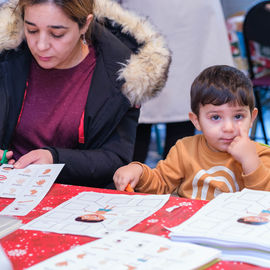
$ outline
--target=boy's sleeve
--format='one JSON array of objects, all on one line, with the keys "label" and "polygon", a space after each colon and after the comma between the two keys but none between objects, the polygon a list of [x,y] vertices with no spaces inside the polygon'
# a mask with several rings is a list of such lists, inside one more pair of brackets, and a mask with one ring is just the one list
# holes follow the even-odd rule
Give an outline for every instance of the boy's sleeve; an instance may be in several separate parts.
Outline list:
[{"label": "boy's sleeve", "polygon": [[258,153],[261,163],[259,167],[255,171],[250,174],[246,175],[242,175],[243,177],[244,183],[246,188],[257,190],[261,190],[270,191],[270,149],[269,147],[265,147],[265,149],[259,152]]},{"label": "boy's sleeve", "polygon": [[181,143],[177,142],[176,146],[173,146],[168,154],[166,159],[158,162],[156,168],[152,169],[148,166],[144,164],[140,164],[143,166],[143,172],[138,183],[136,187],[136,191],[147,193],[158,194],[168,194],[173,192],[180,184],[184,176],[184,167],[182,162],[181,147]]}]

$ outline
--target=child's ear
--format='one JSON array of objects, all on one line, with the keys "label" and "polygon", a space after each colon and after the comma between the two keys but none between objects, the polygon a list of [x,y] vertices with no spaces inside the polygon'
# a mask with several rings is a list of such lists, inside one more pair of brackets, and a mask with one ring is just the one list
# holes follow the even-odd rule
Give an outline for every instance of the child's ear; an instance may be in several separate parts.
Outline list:
[{"label": "child's ear", "polygon": [[202,131],[201,130],[200,124],[198,118],[196,114],[192,112],[189,112],[189,118],[195,127],[198,131]]},{"label": "child's ear", "polygon": [[250,128],[251,128],[256,118],[258,113],[258,109],[256,108],[254,108],[251,114],[251,121]]}]

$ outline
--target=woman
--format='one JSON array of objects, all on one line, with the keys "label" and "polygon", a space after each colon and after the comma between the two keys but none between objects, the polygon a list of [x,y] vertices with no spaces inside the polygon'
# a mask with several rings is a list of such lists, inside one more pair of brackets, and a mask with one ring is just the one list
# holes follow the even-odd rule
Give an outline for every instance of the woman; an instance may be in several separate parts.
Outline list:
[{"label": "woman", "polygon": [[4,150],[9,149],[7,156],[10,164],[14,164],[15,168],[22,168],[30,164],[64,163],[65,167],[58,178],[61,183],[100,187],[104,187],[112,181],[112,176],[115,170],[132,159],[133,149],[139,112],[138,106],[161,89],[165,82],[170,61],[170,55],[162,37],[156,33],[148,23],[121,8],[118,4],[107,0],[99,0],[95,3],[90,0],[21,0],[3,3],[0,9],[1,23],[5,24],[0,33],[0,152],[0,159]]}]

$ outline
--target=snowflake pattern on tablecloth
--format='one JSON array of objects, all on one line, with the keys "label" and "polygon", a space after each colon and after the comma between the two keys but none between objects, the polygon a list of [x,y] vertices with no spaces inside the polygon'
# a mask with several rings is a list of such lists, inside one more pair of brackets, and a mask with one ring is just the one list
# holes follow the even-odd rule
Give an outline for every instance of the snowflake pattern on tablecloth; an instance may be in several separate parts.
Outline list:
[{"label": "snowflake pattern on tablecloth", "polygon": [[23,256],[28,252],[24,249],[15,249],[8,251],[8,255],[10,256],[14,256],[19,257],[19,256]]},{"label": "snowflake pattern on tablecloth", "polygon": [[146,222],[151,223],[156,223],[160,221],[157,219],[151,219]]},{"label": "snowflake pattern on tablecloth", "polygon": [[52,210],[54,208],[52,207],[43,207],[42,210],[47,211]]}]

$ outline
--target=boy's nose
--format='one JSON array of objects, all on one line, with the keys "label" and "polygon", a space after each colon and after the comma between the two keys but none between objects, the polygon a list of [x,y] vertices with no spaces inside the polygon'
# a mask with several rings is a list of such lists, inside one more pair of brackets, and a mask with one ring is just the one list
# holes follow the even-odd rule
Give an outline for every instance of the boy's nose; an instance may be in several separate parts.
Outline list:
[{"label": "boy's nose", "polygon": [[234,131],[235,127],[234,122],[232,121],[225,121],[223,126],[223,130],[227,132],[230,132]]}]

